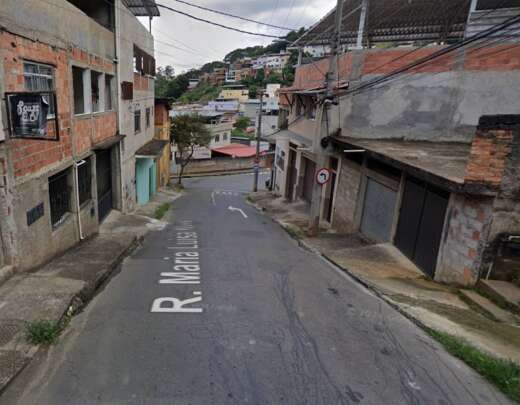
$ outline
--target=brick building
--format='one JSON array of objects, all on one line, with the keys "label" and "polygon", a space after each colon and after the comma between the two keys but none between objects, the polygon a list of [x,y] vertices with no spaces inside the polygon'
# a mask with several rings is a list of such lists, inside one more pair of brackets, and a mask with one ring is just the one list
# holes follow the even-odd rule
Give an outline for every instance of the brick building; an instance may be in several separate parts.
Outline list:
[{"label": "brick building", "polygon": [[[354,13],[345,24],[352,29],[345,37],[346,43],[362,45],[339,57],[333,98],[328,100],[325,73],[329,71],[330,58],[298,67],[293,86],[282,90],[280,119],[283,129],[276,137],[276,177],[275,192],[291,201],[302,200],[318,210],[321,225],[342,232],[359,232],[374,243],[393,243],[428,276],[440,281],[471,285],[483,278],[512,281],[520,278],[520,274],[499,263],[501,256],[513,255],[519,250],[511,244],[519,239],[520,225],[518,210],[518,137],[520,101],[514,89],[520,78],[520,47],[507,36],[503,38],[496,33],[492,41],[479,41],[477,46],[460,48],[436,58],[449,45],[441,45],[437,35],[448,35],[455,44],[506,19],[515,12],[512,8],[501,9],[487,1],[486,7],[497,8],[493,11],[482,9],[474,2],[454,17],[449,28],[440,33],[437,25],[425,26],[423,20],[414,21],[412,16],[405,18],[407,5],[403,3],[403,14],[387,21],[375,32],[354,30],[355,20],[375,16],[384,3],[376,3],[369,14]],[[321,31],[335,19],[331,13],[295,43],[302,47],[319,43]],[[357,92],[350,91],[405,68],[405,74]],[[322,166],[329,169],[332,179],[323,187],[316,186],[315,174]],[[377,35],[377,42],[409,42],[407,47],[373,48],[370,43]],[[436,12],[425,3],[422,15],[429,14],[432,22],[450,2],[439,2]],[[429,46],[413,46],[418,35],[428,35]],[[401,23],[407,26],[399,38],[392,34],[398,31]],[[375,26],[373,21],[360,27]],[[479,21],[475,15],[487,17]]]},{"label": "brick building", "polygon": [[[2,96],[0,124],[0,266],[12,265],[21,270],[35,267],[87,237],[97,232],[99,224],[112,208],[122,209],[124,174],[121,168],[122,142],[126,134],[121,130],[124,118],[120,108],[122,64],[124,60],[121,47],[116,39],[122,13],[127,16],[128,24],[142,27],[135,16],[140,11],[128,8],[125,2],[51,0],[44,2],[29,0],[6,0],[2,5],[0,20],[0,90]],[[133,72],[134,48],[126,63]]]}]

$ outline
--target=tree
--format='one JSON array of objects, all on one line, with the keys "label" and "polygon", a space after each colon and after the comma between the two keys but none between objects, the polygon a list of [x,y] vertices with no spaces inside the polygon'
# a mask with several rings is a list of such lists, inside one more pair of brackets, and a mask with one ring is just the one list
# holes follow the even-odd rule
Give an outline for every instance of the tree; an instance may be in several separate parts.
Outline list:
[{"label": "tree", "polygon": [[180,169],[178,177],[178,185],[182,187],[182,179],[185,169],[192,159],[195,151],[195,147],[207,147],[209,144],[212,138],[211,132],[206,127],[201,117],[197,115],[181,115],[173,118],[171,128],[170,137],[177,147],[179,159]]}]

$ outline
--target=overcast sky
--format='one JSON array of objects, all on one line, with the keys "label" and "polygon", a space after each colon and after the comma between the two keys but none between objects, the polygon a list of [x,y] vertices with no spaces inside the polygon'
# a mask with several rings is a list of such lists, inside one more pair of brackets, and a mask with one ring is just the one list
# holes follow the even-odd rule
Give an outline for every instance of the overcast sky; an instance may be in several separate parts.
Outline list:
[{"label": "overcast sky", "polygon": [[[270,44],[271,39],[238,33],[193,20],[160,7],[161,17],[153,19],[152,30],[155,40],[157,66],[173,65],[177,74],[194,67],[199,67],[206,62],[223,59],[226,54],[234,49],[249,46]],[[256,20],[282,26],[293,27],[309,26],[316,22],[335,6],[337,0],[188,0],[196,4]],[[272,35],[283,35],[286,31],[262,26],[208,12],[179,3],[174,0],[157,0],[157,2],[196,16],[249,31],[266,33]]]}]

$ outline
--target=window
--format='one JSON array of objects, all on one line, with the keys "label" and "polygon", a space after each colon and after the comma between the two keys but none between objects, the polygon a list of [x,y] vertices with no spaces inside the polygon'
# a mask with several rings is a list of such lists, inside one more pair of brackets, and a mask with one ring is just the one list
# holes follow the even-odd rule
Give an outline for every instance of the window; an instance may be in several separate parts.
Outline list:
[{"label": "window", "polygon": [[214,137],[215,142],[219,142],[220,140],[220,135],[215,135],[215,139]]},{"label": "window", "polygon": [[[29,92],[52,92],[55,90],[54,85],[54,66],[31,62],[24,62],[24,75],[25,89]],[[49,109],[47,118],[54,118],[55,113],[54,96],[44,96],[44,100],[49,104]]]},{"label": "window", "polygon": [[91,191],[91,166],[90,159],[86,159],[82,164],[78,166],[78,186],[79,202],[81,206],[86,202],[90,200],[92,196]]},{"label": "window", "polygon": [[135,133],[139,133],[141,130],[141,112],[140,110],[136,110],[134,113],[134,131]]},{"label": "window", "polygon": [[105,111],[110,111],[114,109],[113,100],[113,86],[114,80],[113,76],[105,74]]},{"label": "window", "polygon": [[100,82],[102,75],[103,74],[93,71],[91,71],[91,99],[92,111],[94,112],[98,112],[101,110],[100,89]]},{"label": "window", "polygon": [[90,112],[90,108],[89,101],[87,97],[86,91],[88,87],[85,83],[88,83],[87,70],[74,66],[72,68],[73,79],[74,107],[74,114],[82,114]]},{"label": "window", "polygon": [[223,135],[223,139],[224,141],[228,140],[228,134],[226,133],[224,134]]},{"label": "window", "polygon": [[151,110],[151,108],[146,108],[146,128],[149,128],[150,126]]},{"label": "window", "polygon": [[70,210],[70,196],[69,177],[69,170],[66,170],[53,176],[49,177],[49,189],[50,205],[51,221],[53,226],[59,225]]}]

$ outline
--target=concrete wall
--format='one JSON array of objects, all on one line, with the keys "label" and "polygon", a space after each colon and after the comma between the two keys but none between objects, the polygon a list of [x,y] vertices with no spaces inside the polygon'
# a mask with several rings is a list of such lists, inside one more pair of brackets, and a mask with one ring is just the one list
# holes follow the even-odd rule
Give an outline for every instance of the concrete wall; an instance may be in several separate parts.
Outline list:
[{"label": "concrete wall", "polygon": [[340,163],[340,170],[338,174],[338,180],[334,206],[333,220],[332,224],[333,228],[340,232],[353,232],[357,230],[355,218],[358,201],[358,196],[360,192],[362,173],[362,166],[354,162],[343,157]]},{"label": "concrete wall", "polygon": [[[189,163],[185,170],[185,175],[221,172],[240,170],[253,170],[255,157],[250,158],[214,158],[210,160],[194,160]],[[266,167],[266,161],[265,157],[260,157],[260,167]]]},{"label": "concrete wall", "polygon": [[437,281],[468,286],[475,284],[479,277],[480,273],[482,258],[492,217],[493,198],[488,197],[478,198],[453,193],[450,198],[438,259],[435,277]]},{"label": "concrete wall", "polygon": [[[520,112],[520,99],[517,94],[516,83],[520,82],[520,48],[504,44],[492,44],[491,46],[453,53],[410,71],[396,79],[356,95],[349,95],[341,98],[340,110],[341,119],[338,124],[338,107],[331,107],[329,115],[331,131],[341,125],[344,135],[366,138],[402,138],[424,140],[439,140],[471,142],[480,116],[484,114],[514,114]],[[350,82],[350,88],[354,88],[364,81],[384,75],[430,55],[443,47],[428,47],[411,52],[412,48],[395,48],[388,50],[375,49],[353,51],[341,56],[339,64],[340,78]],[[324,83],[323,73],[329,69],[329,61],[324,59],[312,65],[305,65],[297,68],[294,85],[298,88],[314,88]],[[311,135],[310,128],[304,129],[301,124],[295,124],[289,128],[298,133],[306,132]],[[289,121],[295,116],[293,112]]]},{"label": "concrete wall", "polygon": [[14,33],[55,46],[66,49],[71,45],[95,55],[112,60],[115,55],[115,49],[114,34],[93,20],[66,0],[2,0],[2,12],[0,16],[0,26]]},{"label": "concrete wall", "polygon": [[[119,82],[118,87],[123,82],[132,82],[134,85],[133,100],[123,100],[119,97],[119,132],[126,136],[123,142],[122,151],[122,176],[123,180],[122,189],[122,210],[126,212],[133,210],[136,206],[135,151],[152,139],[154,135],[154,78],[134,74],[133,64],[134,44],[151,56],[154,55],[153,37],[138,20],[123,4],[121,0],[116,0],[116,18],[118,53],[119,62],[118,66]],[[141,110],[141,131],[136,134],[134,130],[134,114],[135,110]],[[151,109],[151,124],[147,129],[145,122],[147,108]]]}]

